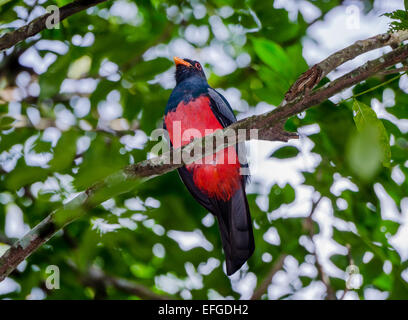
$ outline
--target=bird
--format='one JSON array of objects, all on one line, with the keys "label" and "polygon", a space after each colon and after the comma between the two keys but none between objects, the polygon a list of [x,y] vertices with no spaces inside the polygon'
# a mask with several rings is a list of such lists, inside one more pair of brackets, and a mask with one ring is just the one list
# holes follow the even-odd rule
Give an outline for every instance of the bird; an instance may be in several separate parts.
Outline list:
[{"label": "bird", "polygon": [[[221,241],[225,257],[227,276],[231,275],[238,271],[254,252],[255,244],[249,206],[245,190],[245,186],[249,176],[240,174],[240,169],[248,165],[240,162],[242,155],[237,156],[238,146],[230,146],[204,158],[179,168],[178,172],[182,181],[195,200],[216,217],[220,232]],[[163,126],[169,134],[170,143],[173,148],[178,148],[190,143],[194,134],[204,136],[213,131],[225,128],[237,121],[233,111],[225,97],[208,84],[202,65],[197,61],[185,58],[174,57],[176,68],[175,77],[176,85],[171,93],[165,109]]]}]

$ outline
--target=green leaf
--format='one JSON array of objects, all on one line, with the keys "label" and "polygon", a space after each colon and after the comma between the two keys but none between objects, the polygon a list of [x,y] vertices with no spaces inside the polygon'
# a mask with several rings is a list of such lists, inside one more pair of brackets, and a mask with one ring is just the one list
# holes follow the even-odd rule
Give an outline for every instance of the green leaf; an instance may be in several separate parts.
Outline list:
[{"label": "green leaf", "polygon": [[283,204],[288,204],[294,201],[295,199],[295,191],[291,185],[290,184],[286,184],[283,188],[281,188],[277,185],[273,185],[271,188],[269,195],[269,207],[268,211],[272,211],[278,208]]},{"label": "green leaf", "polygon": [[381,167],[381,162],[383,158],[383,154],[380,146],[375,138],[378,133],[375,127],[370,127],[368,126],[360,132],[356,132],[356,134],[351,136],[349,142],[347,149],[347,161],[349,166],[356,176],[360,177],[362,180],[367,182],[372,180],[378,172]]},{"label": "green leaf", "polygon": [[398,21],[392,21],[390,24],[389,31],[395,32],[396,31],[403,30],[407,30],[408,28],[408,11],[406,10],[397,10],[390,13],[386,13],[383,15]]},{"label": "green leaf", "polygon": [[287,79],[290,79],[292,75],[292,69],[290,61],[285,51],[276,43],[272,41],[265,39],[253,39],[254,48],[255,52],[261,60],[273,70],[277,72],[283,76]]},{"label": "green leaf", "polygon": [[383,165],[387,167],[390,165],[391,155],[391,151],[388,134],[382,122],[378,119],[376,114],[370,107],[363,103],[356,100],[354,100],[353,107],[354,116],[354,120],[358,130],[362,131],[369,126],[374,128],[377,133],[375,136],[375,142],[379,144],[381,149],[382,155],[382,161]]},{"label": "green leaf", "polygon": [[130,271],[138,278],[150,278],[154,277],[154,272],[155,272],[154,268],[148,265],[138,263],[130,266]]},{"label": "green leaf", "polygon": [[153,60],[140,62],[134,67],[128,71],[128,75],[130,76],[132,81],[149,80],[153,80],[154,76],[163,72],[170,68],[173,64],[168,59],[162,58],[158,58]]},{"label": "green leaf", "polygon": [[92,142],[90,148],[85,152],[83,160],[75,177],[73,184],[79,190],[89,187],[94,183],[108,176],[128,164],[128,156],[122,155],[120,151],[122,146],[116,137],[112,139],[106,139],[102,136],[97,136]]},{"label": "green leaf", "polygon": [[48,170],[38,167],[30,167],[24,164],[20,165],[14,170],[9,173],[7,177],[6,184],[9,190],[17,190],[22,187],[30,184],[34,182],[39,181],[45,180],[48,174]]},{"label": "green leaf", "polygon": [[389,291],[392,289],[392,280],[390,276],[385,274],[386,273],[382,273],[380,276],[374,279],[373,284],[374,285],[380,289],[380,290]]},{"label": "green leaf", "polygon": [[0,118],[0,129],[3,130],[10,129],[12,125],[12,123],[16,120],[13,118],[8,116],[4,116]]},{"label": "green leaf", "polygon": [[59,93],[60,87],[63,81],[67,77],[68,68],[73,57],[68,53],[58,57],[56,61],[48,68],[47,72],[40,75],[39,82],[41,90],[40,93],[40,98],[44,99],[52,97],[56,94]]},{"label": "green leaf", "polygon": [[76,152],[76,145],[77,133],[73,131],[68,131],[70,132],[63,133],[56,146],[54,149],[54,157],[49,163],[51,170],[56,171],[61,171],[69,167],[73,162]]},{"label": "green leaf", "polygon": [[284,146],[274,151],[269,157],[272,158],[284,159],[296,157],[298,155],[299,151],[297,148],[298,147],[290,146]]}]

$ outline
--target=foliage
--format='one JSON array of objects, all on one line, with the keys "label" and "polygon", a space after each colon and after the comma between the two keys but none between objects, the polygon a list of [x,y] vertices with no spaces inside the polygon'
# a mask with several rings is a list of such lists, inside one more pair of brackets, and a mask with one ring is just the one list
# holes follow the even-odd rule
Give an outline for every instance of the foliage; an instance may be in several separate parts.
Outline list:
[{"label": "foliage", "polygon": [[392,21],[390,24],[390,31],[408,30],[408,12],[405,10],[396,10],[395,12],[383,14],[386,16],[397,21]]},{"label": "foliage", "polygon": [[398,21],[392,21],[390,24],[390,31],[408,30],[408,2],[405,0],[404,1],[405,10],[396,10],[390,13],[385,13],[384,15],[392,19],[396,20]]},{"label": "foliage", "polygon": [[[358,97],[358,101],[335,104],[328,101],[286,122],[287,130],[315,128],[296,144],[269,143],[268,172],[285,163],[317,159],[312,166],[302,166],[298,174],[300,183],[265,180],[254,177],[249,188],[248,199],[254,223],[256,248],[254,255],[240,274],[229,279],[223,271],[223,255],[216,222],[188,193],[175,172],[148,180],[130,193],[114,197],[89,212],[87,216],[69,225],[33,254],[10,276],[19,288],[2,294],[1,298],[22,299],[35,296],[39,289],[46,299],[140,299],[110,284],[91,281],[90,270],[96,266],[107,275],[142,285],[157,294],[185,299],[201,299],[225,297],[240,298],[239,278],[252,280],[252,288],[262,282],[281,255],[288,255],[281,276],[288,280],[288,284],[275,298],[296,298],[298,293],[321,282],[312,241],[329,233],[331,245],[337,248],[322,265],[338,298],[346,288],[346,268],[351,264],[358,266],[363,282],[355,292],[358,298],[364,298],[367,289],[377,289],[391,298],[408,299],[406,276],[407,261],[389,240],[403,229],[402,209],[407,208],[406,199],[408,187],[408,134],[398,126],[398,122],[408,118],[408,97],[395,81]],[[301,12],[293,19],[285,9],[275,8],[272,1],[238,1],[224,0],[192,1],[119,0],[107,2],[64,20],[58,29],[46,30],[8,50],[0,59],[0,83],[2,90],[0,112],[0,235],[20,236],[73,196],[125,165],[146,159],[154,143],[147,138],[153,129],[161,126],[162,115],[174,82],[171,55],[202,54],[210,84],[236,98],[232,106],[239,115],[253,112],[255,106],[277,105],[296,78],[309,68],[302,56],[302,41],[309,26]],[[1,5],[0,18],[3,33],[14,28],[13,21],[27,22],[33,9],[28,2],[13,0]],[[48,265],[58,265],[61,275],[60,290],[47,290]],[[356,95],[391,78],[382,74],[352,88]],[[307,224],[314,195],[323,197],[319,207],[326,220],[312,216],[313,224]],[[321,11],[320,19],[343,1],[309,1]],[[386,113],[392,117],[380,117],[371,107],[373,102],[387,104]],[[39,7],[44,8],[52,4],[64,5],[67,1],[44,1]],[[386,215],[390,200],[398,217]],[[394,28],[404,28],[405,11]],[[18,98],[9,99],[6,93],[15,88]],[[38,65],[27,63],[27,56],[36,57]],[[220,55],[212,58],[208,53],[211,46]],[[25,223],[13,229],[11,219]],[[119,3],[127,9],[121,15],[117,13]],[[9,246],[0,243],[0,253]],[[368,11],[372,5],[371,1],[365,1]]]}]

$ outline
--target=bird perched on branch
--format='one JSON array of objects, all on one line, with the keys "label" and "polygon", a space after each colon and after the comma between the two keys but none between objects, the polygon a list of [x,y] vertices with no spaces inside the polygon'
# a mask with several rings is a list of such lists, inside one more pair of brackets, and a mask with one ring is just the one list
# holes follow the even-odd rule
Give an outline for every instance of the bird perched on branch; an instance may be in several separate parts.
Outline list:
[{"label": "bird perched on branch", "polygon": [[[226,267],[228,276],[234,273],[250,258],[255,248],[250,213],[245,191],[246,175],[241,175],[241,169],[247,166],[239,162],[243,155],[237,156],[238,146],[231,146],[181,168],[178,171],[183,182],[195,199],[205,208],[216,216],[219,226],[222,243],[226,259]],[[191,142],[192,138],[202,137],[216,130],[224,128],[237,121],[235,116],[227,100],[219,93],[209,86],[201,64],[196,61],[174,57],[176,68],[176,86],[171,94],[165,110],[164,125],[168,132],[172,146],[178,148]]]}]

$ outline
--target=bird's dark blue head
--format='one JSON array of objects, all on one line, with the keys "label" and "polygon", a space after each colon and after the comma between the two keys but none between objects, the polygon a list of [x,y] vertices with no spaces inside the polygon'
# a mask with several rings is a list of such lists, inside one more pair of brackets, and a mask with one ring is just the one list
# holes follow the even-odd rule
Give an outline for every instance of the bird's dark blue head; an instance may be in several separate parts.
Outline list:
[{"label": "bird's dark blue head", "polygon": [[188,59],[182,59],[177,57],[173,57],[176,65],[176,71],[175,76],[177,85],[178,84],[182,82],[182,81],[191,77],[197,77],[201,78],[206,81],[206,77],[204,73],[203,69],[200,63],[197,61],[192,60]]}]

